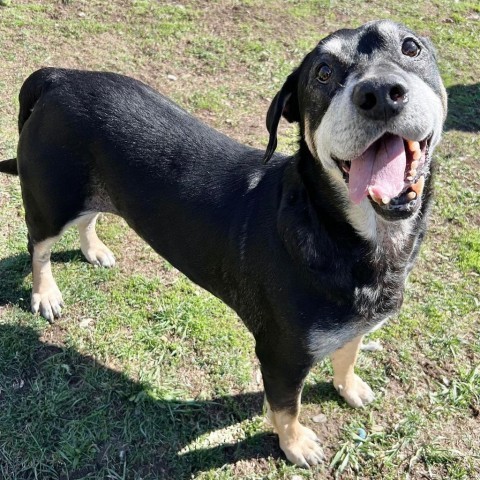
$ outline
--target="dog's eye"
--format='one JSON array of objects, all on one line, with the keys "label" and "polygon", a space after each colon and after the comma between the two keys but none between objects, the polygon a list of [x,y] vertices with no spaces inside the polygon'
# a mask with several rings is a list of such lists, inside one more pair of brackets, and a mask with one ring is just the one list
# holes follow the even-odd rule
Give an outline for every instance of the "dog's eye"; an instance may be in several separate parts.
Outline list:
[{"label": "dog's eye", "polygon": [[330,78],[333,72],[331,68],[326,64],[323,64],[318,68],[317,73],[317,80],[322,83],[327,83]]},{"label": "dog's eye", "polygon": [[402,53],[407,56],[411,57],[415,57],[418,56],[421,50],[420,46],[418,45],[416,41],[411,38],[408,38],[403,42],[402,47]]}]

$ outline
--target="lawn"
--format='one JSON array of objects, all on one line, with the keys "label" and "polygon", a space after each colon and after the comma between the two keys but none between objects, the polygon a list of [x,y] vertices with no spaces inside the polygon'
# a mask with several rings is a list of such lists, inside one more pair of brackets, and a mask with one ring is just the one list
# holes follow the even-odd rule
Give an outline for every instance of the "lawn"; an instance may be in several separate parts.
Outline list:
[{"label": "lawn", "polygon": [[[231,310],[189,281],[158,256],[115,216],[103,216],[98,233],[116,255],[118,265],[112,270],[94,268],[83,260],[75,230],[69,231],[55,247],[53,272],[65,299],[64,315],[53,324],[29,313],[31,274],[18,178],[0,175],[0,479],[297,479],[480,479],[480,175],[478,165],[480,146],[480,8],[477,2],[438,0],[394,3],[329,0],[202,0],[162,2],[151,0],[52,0],[48,1],[0,0],[0,159],[13,158],[18,138],[16,127],[17,95],[23,81],[33,70],[46,65],[113,71],[134,76],[161,91],[212,126],[245,143],[264,148],[268,140],[264,119],[270,101],[288,74],[322,37],[340,27],[354,27],[377,17],[397,20],[430,37],[436,46],[450,106],[443,142],[437,150],[436,202],[421,257],[410,278],[403,311],[370,339],[381,341],[382,351],[361,353],[358,369],[377,394],[376,402],[361,411],[349,408],[333,389],[331,365],[327,360],[312,369],[304,391],[302,421],[320,435],[328,460],[310,471],[291,466],[284,458],[262,412],[263,392],[251,336]],[[279,150],[295,151],[296,127],[283,125],[279,137]],[[358,439],[358,428],[366,431],[366,439]]]}]

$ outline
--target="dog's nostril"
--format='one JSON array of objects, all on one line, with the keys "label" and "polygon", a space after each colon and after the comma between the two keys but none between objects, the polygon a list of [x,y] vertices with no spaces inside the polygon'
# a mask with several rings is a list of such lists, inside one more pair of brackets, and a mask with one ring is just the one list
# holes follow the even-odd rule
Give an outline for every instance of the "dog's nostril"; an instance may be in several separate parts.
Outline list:
[{"label": "dog's nostril", "polygon": [[401,85],[400,86],[399,84],[392,87],[389,93],[390,98],[393,102],[406,103],[407,99],[407,92],[405,88]]},{"label": "dog's nostril", "polygon": [[360,108],[364,110],[369,110],[373,108],[376,104],[377,103],[377,99],[374,93],[366,93],[365,92],[363,101],[359,106]]},{"label": "dog's nostril", "polygon": [[373,109],[377,104],[377,97],[373,88],[369,85],[365,83],[360,83],[356,85],[353,91],[353,103],[360,109],[366,111]]}]

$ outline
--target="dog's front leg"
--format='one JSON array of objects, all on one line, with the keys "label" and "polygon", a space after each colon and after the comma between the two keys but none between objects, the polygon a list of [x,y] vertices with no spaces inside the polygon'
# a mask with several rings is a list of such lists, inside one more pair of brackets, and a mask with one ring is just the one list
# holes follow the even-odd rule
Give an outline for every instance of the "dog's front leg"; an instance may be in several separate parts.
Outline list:
[{"label": "dog's front leg", "polygon": [[290,346],[286,349],[276,342],[266,343],[257,341],[257,354],[260,360],[266,397],[267,416],[279,438],[280,447],[291,462],[302,467],[308,467],[319,463],[325,458],[317,435],[310,429],[302,425],[299,421],[301,394],[304,380],[312,364],[308,359],[299,358],[299,350]]},{"label": "dog's front leg", "polygon": [[111,267],[115,266],[115,258],[113,254],[97,236],[95,228],[96,222],[99,215],[98,213],[83,215],[78,219],[77,223],[80,239],[81,250],[87,260],[94,266]]},{"label": "dog's front leg", "polygon": [[374,395],[368,384],[362,380],[359,376],[354,373],[354,367],[362,341],[363,336],[359,336],[346,344],[340,349],[334,352],[331,357],[334,373],[334,378],[333,382],[336,389],[349,405],[353,407],[363,407],[374,400]]}]

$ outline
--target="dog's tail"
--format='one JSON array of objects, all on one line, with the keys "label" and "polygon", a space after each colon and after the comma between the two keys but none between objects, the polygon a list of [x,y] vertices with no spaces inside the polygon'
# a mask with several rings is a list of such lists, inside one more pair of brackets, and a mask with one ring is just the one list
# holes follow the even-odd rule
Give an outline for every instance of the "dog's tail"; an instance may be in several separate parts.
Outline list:
[{"label": "dog's tail", "polygon": [[[28,119],[36,103],[44,90],[52,81],[55,75],[55,69],[49,68],[43,68],[31,74],[22,85],[19,96],[19,101],[20,107],[18,121],[18,128],[20,134],[24,125]],[[18,175],[18,168],[17,159],[15,158],[0,162],[0,172],[14,175]]]},{"label": "dog's tail", "polygon": [[17,160],[16,158],[7,160],[0,162],[0,172],[14,175],[18,175],[18,171]]}]

